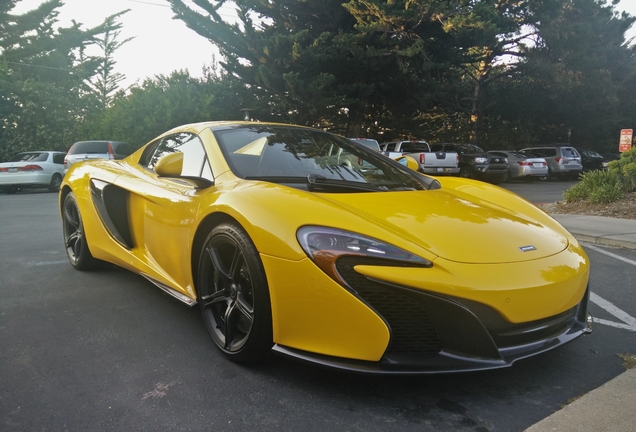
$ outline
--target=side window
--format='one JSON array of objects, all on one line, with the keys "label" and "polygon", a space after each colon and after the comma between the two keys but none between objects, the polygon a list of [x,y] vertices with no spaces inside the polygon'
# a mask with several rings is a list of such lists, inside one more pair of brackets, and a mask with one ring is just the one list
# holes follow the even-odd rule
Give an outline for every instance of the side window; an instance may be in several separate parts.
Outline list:
[{"label": "side window", "polygon": [[[197,135],[189,133],[179,133],[164,138],[156,144],[151,144],[148,149],[148,156],[145,150],[142,159],[147,156],[147,164],[140,162],[143,165],[152,170],[159,159],[171,153],[180,152],[184,154],[183,166],[181,176],[202,177],[212,181],[213,177],[209,163],[203,145]],[[151,152],[150,146],[155,150]]]},{"label": "side window", "polygon": [[53,154],[53,163],[63,165],[64,163],[65,154]]},{"label": "side window", "polygon": [[150,162],[152,157],[161,141],[162,140],[158,140],[146,146],[139,160],[139,164],[145,168],[152,169]]},{"label": "side window", "polygon": [[394,151],[395,149],[396,143],[388,143],[386,146],[385,152],[386,151]]}]

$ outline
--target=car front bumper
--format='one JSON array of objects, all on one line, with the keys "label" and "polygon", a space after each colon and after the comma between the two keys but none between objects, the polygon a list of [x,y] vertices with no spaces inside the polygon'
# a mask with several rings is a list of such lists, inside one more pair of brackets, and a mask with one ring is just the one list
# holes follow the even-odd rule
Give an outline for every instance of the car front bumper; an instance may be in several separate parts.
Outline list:
[{"label": "car front bumper", "polygon": [[[422,332],[411,332],[411,339],[425,340],[423,344],[413,340],[409,341],[409,346],[392,342],[380,361],[373,362],[334,357],[312,353],[277,344],[272,348],[275,353],[318,365],[348,371],[375,374],[432,374],[484,370],[508,367],[517,361],[561,346],[591,331],[591,321],[588,314],[589,286],[581,302],[569,310],[555,316],[519,325],[511,325],[500,318],[494,311],[483,305],[461,299],[418,292],[401,287],[391,286],[398,296],[404,296],[416,305],[423,306],[427,312],[430,328],[425,338],[421,338]],[[416,307],[408,311],[401,310],[409,315]]]}]

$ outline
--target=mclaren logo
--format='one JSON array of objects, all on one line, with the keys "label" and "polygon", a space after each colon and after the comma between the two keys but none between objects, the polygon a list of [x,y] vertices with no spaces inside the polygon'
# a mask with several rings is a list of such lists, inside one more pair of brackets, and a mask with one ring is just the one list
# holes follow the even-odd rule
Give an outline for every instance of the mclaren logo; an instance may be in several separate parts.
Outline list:
[{"label": "mclaren logo", "polygon": [[523,252],[535,251],[536,249],[536,247],[532,245],[528,245],[526,246],[522,246],[518,248]]}]

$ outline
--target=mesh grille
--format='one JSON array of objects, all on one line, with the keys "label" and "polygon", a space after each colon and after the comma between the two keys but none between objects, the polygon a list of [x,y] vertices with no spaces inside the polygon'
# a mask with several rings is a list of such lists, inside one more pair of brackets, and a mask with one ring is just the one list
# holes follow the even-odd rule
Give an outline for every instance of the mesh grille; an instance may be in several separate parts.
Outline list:
[{"label": "mesh grille", "polygon": [[358,294],[361,298],[377,311],[389,325],[391,332],[391,340],[387,353],[438,353],[442,348],[438,335],[428,314],[422,305],[398,290],[371,281],[354,270],[353,266],[358,264],[373,265],[387,264],[383,261],[374,262],[365,260],[363,264],[359,258],[342,257],[337,263],[338,270],[341,275]]}]

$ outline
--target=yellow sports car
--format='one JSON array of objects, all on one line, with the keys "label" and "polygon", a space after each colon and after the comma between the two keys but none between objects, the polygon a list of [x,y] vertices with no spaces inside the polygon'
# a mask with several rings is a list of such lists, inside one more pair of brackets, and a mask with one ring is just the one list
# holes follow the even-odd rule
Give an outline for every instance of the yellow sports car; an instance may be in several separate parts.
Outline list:
[{"label": "yellow sports car", "polygon": [[73,268],[87,270],[103,259],[141,275],[187,305],[198,304],[212,340],[225,357],[238,362],[256,361],[272,351],[325,366],[374,373],[432,373],[509,367],[514,361],[560,346],[588,331],[589,261],[581,246],[565,229],[534,205],[503,189],[479,181],[449,177],[437,179],[420,174],[372,150],[329,132],[292,125],[243,122],[208,122],[182,126],[168,131],[123,160],[99,160],[74,164],[65,176],[59,196],[66,251]]}]

